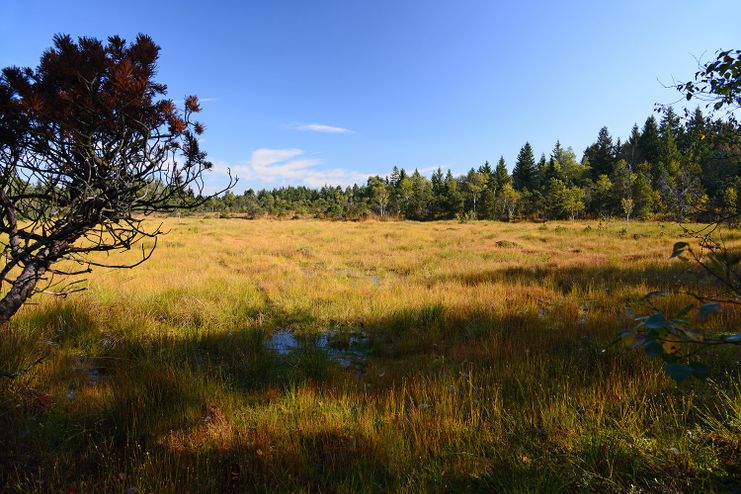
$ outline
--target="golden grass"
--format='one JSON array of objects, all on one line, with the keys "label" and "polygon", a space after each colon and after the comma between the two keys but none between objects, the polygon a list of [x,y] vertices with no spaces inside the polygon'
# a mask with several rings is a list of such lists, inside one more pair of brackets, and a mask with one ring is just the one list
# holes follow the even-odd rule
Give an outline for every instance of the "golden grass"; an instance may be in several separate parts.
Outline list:
[{"label": "golden grass", "polygon": [[[173,492],[306,491],[336,492],[508,491],[722,491],[741,481],[739,466],[741,419],[738,356],[727,349],[711,352],[712,380],[676,385],[662,373],[660,364],[633,350],[606,346],[630,321],[624,309],[649,310],[636,302],[649,291],[699,282],[684,264],[666,258],[681,231],[674,225],[632,223],[624,233],[622,223],[410,223],[221,220],[190,218],[163,220],[169,231],[150,262],[134,270],[94,271],[86,292],[63,301],[43,300],[22,310],[5,331],[0,347],[2,361],[18,368],[42,351],[51,355],[25,379],[0,383],[0,414],[8,424],[0,434],[4,489],[11,491],[106,491]],[[336,336],[361,331],[369,337],[367,366],[344,369],[320,349],[309,348],[279,356],[264,346],[273,331],[285,327],[308,338],[332,330]],[[738,328],[741,313],[729,307],[711,325]],[[688,299],[676,295],[657,302],[664,309],[680,308]]]}]

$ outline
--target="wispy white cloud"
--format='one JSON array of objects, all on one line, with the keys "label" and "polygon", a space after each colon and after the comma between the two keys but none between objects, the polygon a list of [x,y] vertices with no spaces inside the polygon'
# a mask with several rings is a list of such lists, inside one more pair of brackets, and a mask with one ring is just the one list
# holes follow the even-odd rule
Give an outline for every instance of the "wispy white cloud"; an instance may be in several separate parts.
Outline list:
[{"label": "wispy white cloud", "polygon": [[305,131],[324,133],[334,133],[338,134],[351,133],[355,132],[346,128],[323,124],[313,123],[309,124],[298,124],[293,127],[298,130]]},{"label": "wispy white cloud", "polygon": [[229,164],[225,162],[216,162],[213,169],[215,173],[225,175],[229,169],[233,175],[239,176],[240,183],[267,185],[303,185],[316,188],[326,185],[334,185],[347,186],[356,183],[364,183],[370,175],[356,171],[339,168],[322,169],[318,167],[323,163],[322,159],[306,156],[303,150],[296,148],[280,149],[260,148],[253,151],[250,160],[233,164]]}]

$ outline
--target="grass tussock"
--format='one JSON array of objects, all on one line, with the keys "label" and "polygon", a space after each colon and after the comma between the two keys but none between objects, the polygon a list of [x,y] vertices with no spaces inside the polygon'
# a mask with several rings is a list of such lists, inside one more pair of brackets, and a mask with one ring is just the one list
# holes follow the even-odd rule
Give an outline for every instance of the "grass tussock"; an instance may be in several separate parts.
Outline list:
[{"label": "grass tussock", "polygon": [[[668,225],[636,224],[623,231],[623,224],[353,223],[167,219],[170,232],[152,260],[136,270],[94,272],[86,292],[64,300],[37,299],[1,331],[0,360],[5,371],[21,370],[43,355],[45,359],[20,379],[0,381],[0,486],[6,492],[134,492],[310,492],[594,492],[726,492],[741,484],[741,393],[738,353],[716,348],[705,357],[713,366],[710,380],[674,385],[658,363],[633,350],[607,346],[629,320],[625,307],[648,311],[637,301],[647,292],[685,285],[704,291],[704,280],[667,256],[680,231]],[[270,346],[274,332],[286,328],[297,337],[296,347],[283,353]],[[741,312],[730,307],[709,325],[738,328]],[[670,313],[689,301],[681,295],[655,301]],[[350,348],[363,358],[347,363],[335,358]]]}]

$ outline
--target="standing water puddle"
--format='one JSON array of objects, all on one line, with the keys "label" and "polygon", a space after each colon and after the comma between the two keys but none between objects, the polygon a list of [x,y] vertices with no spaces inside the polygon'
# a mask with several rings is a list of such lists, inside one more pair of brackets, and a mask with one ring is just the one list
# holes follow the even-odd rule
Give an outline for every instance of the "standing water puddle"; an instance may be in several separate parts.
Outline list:
[{"label": "standing water puddle", "polygon": [[287,355],[302,346],[295,334],[286,329],[280,329],[273,332],[269,342],[267,342],[267,347],[279,355]]},{"label": "standing water puddle", "polygon": [[300,336],[287,329],[280,329],[273,332],[270,338],[266,343],[267,348],[279,355],[286,356],[300,349],[315,349],[323,352],[332,360],[344,368],[363,368],[367,362],[368,336],[362,332],[355,332],[348,334],[343,334],[332,331],[315,336]]}]

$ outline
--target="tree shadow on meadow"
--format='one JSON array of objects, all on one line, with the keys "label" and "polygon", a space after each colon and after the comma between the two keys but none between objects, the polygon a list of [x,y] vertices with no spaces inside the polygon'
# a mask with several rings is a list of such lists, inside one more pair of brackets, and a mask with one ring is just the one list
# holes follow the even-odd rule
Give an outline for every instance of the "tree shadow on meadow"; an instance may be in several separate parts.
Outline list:
[{"label": "tree shadow on meadow", "polygon": [[[185,490],[237,492],[257,486],[258,490],[281,491],[304,489],[315,491],[352,490],[384,491],[403,485],[405,467],[419,477],[415,483],[434,490],[490,490],[522,483],[523,489],[574,487],[571,469],[518,460],[519,451],[551,448],[542,437],[540,419],[526,419],[473,457],[457,457],[463,439],[452,434],[439,444],[427,444],[416,428],[439,429],[435,406],[455,416],[460,402],[473,403],[474,395],[464,396],[463,390],[477,388],[481,402],[500,400],[517,414],[563,394],[597,393],[605,398],[608,409],[623,406],[612,387],[616,382],[631,383],[657,371],[637,352],[606,348],[625,321],[600,318],[577,321],[577,315],[561,309],[546,317],[531,309],[496,315],[486,312],[459,312],[439,304],[429,304],[355,321],[335,332],[361,331],[367,338],[366,361],[356,367],[343,367],[326,349],[313,343],[324,328],[303,336],[305,344],[282,355],[269,345],[274,331],[308,327],[318,321],[308,311],[271,309],[267,325],[245,324],[240,330],[171,332],[133,337],[111,331],[106,319],[77,303],[65,302],[35,311],[25,324],[36,327],[38,340],[52,340],[54,355],[23,385],[1,388],[0,412],[8,422],[0,437],[6,446],[0,455],[1,481],[29,485],[44,478],[57,487],[85,480],[100,491],[121,489],[126,478],[151,479],[146,489],[163,492]],[[507,270],[465,275],[461,279],[472,284],[491,282],[538,283],[547,278],[568,292],[577,281],[600,277],[609,284],[642,283],[668,276],[665,269],[611,270],[607,275],[601,267],[573,267],[566,270]],[[588,462],[623,461],[627,472],[634,467],[627,452],[602,446]],[[357,415],[385,421],[398,415],[398,427],[381,427],[385,435],[376,433]],[[30,401],[28,389],[41,388],[52,398],[41,408]],[[642,465],[639,478],[665,475],[661,468]],[[603,471],[623,485],[637,478]],[[479,434],[475,429],[456,435]]]},{"label": "tree shadow on meadow", "polygon": [[626,260],[624,265],[582,264],[565,266],[509,267],[482,271],[478,270],[441,276],[434,281],[441,282],[455,281],[472,286],[490,283],[552,287],[565,294],[573,292],[585,292],[589,290],[604,290],[608,291],[645,285],[657,289],[663,290],[705,286],[709,282],[698,271],[681,262],[664,262],[645,265],[631,265],[631,260]]}]

